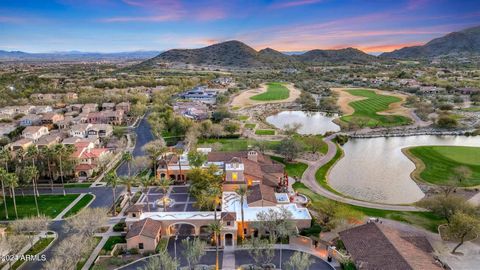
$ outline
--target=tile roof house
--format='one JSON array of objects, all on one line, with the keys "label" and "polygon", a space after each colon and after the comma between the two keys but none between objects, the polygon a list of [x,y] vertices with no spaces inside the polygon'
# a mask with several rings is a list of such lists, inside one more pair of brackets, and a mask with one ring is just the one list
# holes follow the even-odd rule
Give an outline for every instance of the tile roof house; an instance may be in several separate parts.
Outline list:
[{"label": "tile roof house", "polygon": [[122,103],[118,103],[115,107],[115,110],[121,110],[125,112],[126,113],[130,112],[131,106],[130,102],[120,102]]},{"label": "tile roof house", "polygon": [[372,222],[339,232],[340,238],[343,242],[346,249],[351,256],[357,268],[357,269],[374,270],[380,269],[399,270],[439,270],[444,269],[436,261],[432,255],[433,249],[425,236],[417,235],[399,231],[386,225]]},{"label": "tile roof house", "polygon": [[29,146],[33,145],[33,141],[30,139],[29,139],[24,138],[20,139],[7,145],[6,147],[12,151],[15,151],[21,149],[26,150]]},{"label": "tile roof house", "polygon": [[103,103],[102,106],[102,110],[114,110],[115,108],[115,103]]},{"label": "tile roof house", "polygon": [[35,144],[38,148],[49,147],[60,142],[62,139],[62,137],[60,133],[58,132],[54,133],[51,133],[43,136],[39,138],[37,142],[35,142]]},{"label": "tile roof house", "polygon": [[122,124],[124,116],[124,112],[121,110],[114,111],[110,110],[105,110],[107,111],[93,112],[89,113],[88,116],[88,123],[95,124],[103,124],[120,125]]},{"label": "tile roof house", "polygon": [[86,103],[88,104],[84,104],[84,106],[82,108],[82,113],[87,113],[94,112],[98,111],[98,104],[92,103]]},{"label": "tile roof house", "polygon": [[80,178],[87,178],[91,176],[98,168],[98,166],[102,159],[105,159],[109,157],[110,151],[105,148],[95,148],[95,143],[85,140],[83,141],[79,141],[74,144],[76,151],[70,156],[76,160],[75,175]]},{"label": "tile roof house", "polygon": [[61,114],[56,113],[52,112],[48,112],[48,113],[43,114],[41,121],[42,124],[45,125],[52,125],[57,123],[63,120],[64,118],[65,117]]},{"label": "tile roof house", "polygon": [[49,131],[47,127],[43,126],[29,126],[25,128],[22,133],[22,136],[27,139],[30,139],[35,142],[36,141],[41,137],[49,133]]},{"label": "tile roof house", "polygon": [[146,218],[139,221],[132,223],[129,228],[128,232],[126,236],[127,244],[127,249],[131,249],[134,248],[138,249],[140,253],[149,252],[155,251],[157,245],[160,240],[162,226],[160,221],[157,221],[150,218]]}]

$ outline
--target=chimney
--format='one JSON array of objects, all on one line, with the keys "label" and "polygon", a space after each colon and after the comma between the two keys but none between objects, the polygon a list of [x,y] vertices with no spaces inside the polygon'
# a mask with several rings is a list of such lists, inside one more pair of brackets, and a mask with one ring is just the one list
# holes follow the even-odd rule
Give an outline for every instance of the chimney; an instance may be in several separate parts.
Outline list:
[{"label": "chimney", "polygon": [[247,158],[252,161],[257,162],[258,158],[258,153],[255,151],[248,151]]}]

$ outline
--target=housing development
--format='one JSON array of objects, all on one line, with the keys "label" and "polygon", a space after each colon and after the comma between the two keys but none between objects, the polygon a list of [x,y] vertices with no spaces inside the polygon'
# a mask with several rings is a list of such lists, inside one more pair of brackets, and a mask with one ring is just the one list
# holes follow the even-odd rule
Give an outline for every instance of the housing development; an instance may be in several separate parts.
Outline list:
[{"label": "housing development", "polygon": [[480,36],[479,1],[355,1],[309,1],[287,0],[263,1],[153,0],[49,1],[5,1],[0,4],[0,211],[0,269],[189,270],[219,269],[352,270],[472,270],[480,268]]}]

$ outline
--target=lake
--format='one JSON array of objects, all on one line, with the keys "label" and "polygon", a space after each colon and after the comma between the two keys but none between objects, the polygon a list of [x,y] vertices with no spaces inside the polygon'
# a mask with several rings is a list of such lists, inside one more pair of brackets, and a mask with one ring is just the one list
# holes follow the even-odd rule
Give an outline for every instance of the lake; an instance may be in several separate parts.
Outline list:
[{"label": "lake", "polygon": [[480,137],[448,136],[427,136],[394,137],[386,138],[356,139],[351,139],[343,147],[345,155],[332,169],[329,176],[329,184],[336,190],[348,196],[362,200],[369,201],[396,204],[406,204],[415,202],[424,197],[424,193],[420,189],[416,183],[410,178],[410,174],[415,168],[414,164],[401,152],[401,149],[409,146],[438,145],[480,146]]},{"label": "lake", "polygon": [[314,112],[292,111],[284,111],[274,115],[270,116],[266,118],[267,122],[275,126],[276,128],[283,129],[285,125],[290,124],[298,123],[302,124],[302,126],[297,133],[301,134],[323,134],[329,131],[340,131],[340,127],[332,121],[339,116],[334,114],[328,115],[322,112]]}]

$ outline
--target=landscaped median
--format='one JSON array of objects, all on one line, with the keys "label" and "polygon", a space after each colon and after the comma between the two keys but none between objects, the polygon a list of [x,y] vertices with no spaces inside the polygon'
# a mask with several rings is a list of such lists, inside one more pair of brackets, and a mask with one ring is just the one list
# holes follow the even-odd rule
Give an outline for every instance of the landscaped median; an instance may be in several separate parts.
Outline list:
[{"label": "landscaped median", "polygon": [[[51,244],[56,238],[56,234],[47,234],[46,237],[41,237],[31,248],[27,250],[25,254],[22,255],[27,256],[33,256],[38,255],[42,253],[48,248],[49,248]],[[25,261],[26,260],[19,259],[12,265],[11,269],[18,269]]]},{"label": "landscaped median", "polygon": [[328,162],[324,165],[318,169],[315,175],[316,180],[319,185],[333,193],[344,196],[334,189],[328,184],[327,177],[330,170],[341,157],[343,157],[343,151],[341,147],[337,144],[336,145],[336,153],[334,157]]},{"label": "landscaped median", "polygon": [[80,211],[85,207],[89,205],[93,200],[94,199],[94,195],[90,194],[85,194],[70,210],[66,213],[65,214],[62,218],[66,218],[72,216],[76,214]]}]

